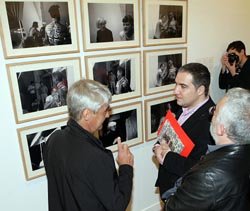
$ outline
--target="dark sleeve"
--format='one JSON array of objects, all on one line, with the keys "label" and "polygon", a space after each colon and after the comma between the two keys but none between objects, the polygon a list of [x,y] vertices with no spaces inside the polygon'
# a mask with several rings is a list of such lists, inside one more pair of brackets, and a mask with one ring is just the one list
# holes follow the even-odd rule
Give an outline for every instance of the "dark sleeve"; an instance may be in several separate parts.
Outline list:
[{"label": "dark sleeve", "polygon": [[233,78],[231,74],[226,72],[226,70],[224,73],[220,72],[219,77],[219,88],[222,89],[228,89],[230,86],[231,82]]},{"label": "dark sleeve", "polygon": [[175,194],[169,198],[166,204],[165,210],[170,211],[203,210],[213,210],[216,195],[215,194],[214,188],[213,181],[209,175],[210,174],[200,174],[196,175],[191,173],[191,174],[184,177],[184,180],[182,184],[177,190]]},{"label": "dark sleeve", "polygon": [[245,68],[241,73],[237,74],[234,76],[233,76],[229,73],[220,73],[219,78],[219,87],[222,89],[229,89],[235,87],[240,87],[249,89],[250,85],[250,69],[248,72]]},{"label": "dark sleeve", "polygon": [[[106,210],[114,210],[125,211],[127,207],[131,197],[132,187],[133,172],[133,168],[129,165],[121,165],[119,169],[119,175],[118,175],[113,165],[113,168],[110,162],[109,164],[103,159],[94,160],[95,164],[90,166],[88,175],[90,175],[89,180],[95,194],[98,199]],[[97,171],[98,168],[98,173]]]}]

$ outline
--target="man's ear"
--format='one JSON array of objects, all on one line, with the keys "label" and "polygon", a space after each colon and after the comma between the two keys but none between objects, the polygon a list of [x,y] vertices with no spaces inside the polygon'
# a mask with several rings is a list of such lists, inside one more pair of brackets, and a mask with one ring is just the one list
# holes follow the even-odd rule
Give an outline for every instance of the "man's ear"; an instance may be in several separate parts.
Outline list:
[{"label": "man's ear", "polygon": [[90,119],[91,115],[91,111],[88,109],[84,109],[82,112],[82,118],[86,121],[88,121]]},{"label": "man's ear", "polygon": [[227,133],[226,132],[224,125],[220,124],[217,124],[216,128],[216,132],[218,136],[223,136]]},{"label": "man's ear", "polygon": [[198,87],[197,91],[198,93],[198,95],[200,95],[204,94],[205,90],[205,89],[204,85],[200,85],[202,86]]}]

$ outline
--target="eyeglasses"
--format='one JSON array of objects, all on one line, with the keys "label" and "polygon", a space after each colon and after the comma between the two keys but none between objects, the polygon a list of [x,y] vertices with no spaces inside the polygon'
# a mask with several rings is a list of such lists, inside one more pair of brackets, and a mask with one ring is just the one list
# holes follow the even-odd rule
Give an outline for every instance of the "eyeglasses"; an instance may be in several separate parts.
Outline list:
[{"label": "eyeglasses", "polygon": [[212,116],[214,115],[216,108],[216,106],[213,106],[209,108],[209,115]]}]

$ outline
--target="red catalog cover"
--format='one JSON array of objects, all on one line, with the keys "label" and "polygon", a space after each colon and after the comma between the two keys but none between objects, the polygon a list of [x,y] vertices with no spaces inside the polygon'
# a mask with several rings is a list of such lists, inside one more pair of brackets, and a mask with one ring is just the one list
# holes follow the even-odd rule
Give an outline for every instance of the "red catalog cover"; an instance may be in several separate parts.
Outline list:
[{"label": "red catalog cover", "polygon": [[175,118],[173,114],[169,109],[166,115],[157,132],[157,140],[160,144],[163,140],[167,142],[171,150],[172,151],[177,153],[185,157],[187,157],[190,153],[194,147],[194,144],[179,124],[177,120]]}]

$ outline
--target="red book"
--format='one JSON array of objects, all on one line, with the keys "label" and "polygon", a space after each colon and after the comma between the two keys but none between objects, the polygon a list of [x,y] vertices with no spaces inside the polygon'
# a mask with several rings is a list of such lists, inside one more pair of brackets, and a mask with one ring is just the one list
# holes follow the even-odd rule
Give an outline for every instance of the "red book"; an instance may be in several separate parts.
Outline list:
[{"label": "red book", "polygon": [[185,157],[187,157],[190,153],[194,147],[194,144],[179,124],[170,110],[169,109],[166,115],[157,132],[157,140],[160,144],[163,140],[167,142],[171,150],[172,151],[177,153]]}]

